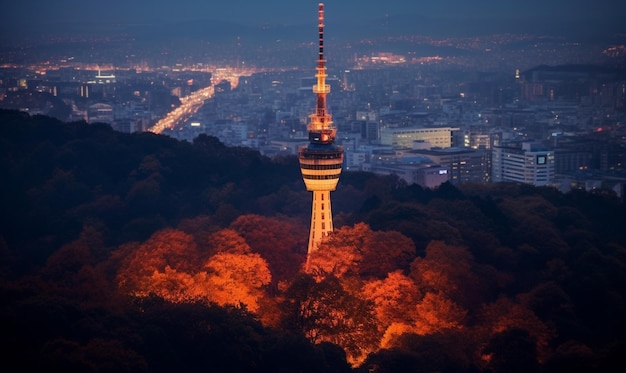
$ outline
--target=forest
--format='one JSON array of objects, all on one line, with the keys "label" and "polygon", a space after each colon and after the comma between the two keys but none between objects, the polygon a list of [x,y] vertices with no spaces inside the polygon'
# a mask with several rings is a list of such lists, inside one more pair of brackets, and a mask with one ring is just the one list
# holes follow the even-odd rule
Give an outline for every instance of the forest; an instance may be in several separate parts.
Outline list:
[{"label": "forest", "polygon": [[120,134],[105,124],[70,123],[3,109],[0,115],[0,321],[4,365],[19,371],[123,372],[621,372],[626,369],[626,206],[620,198],[608,192],[575,190],[565,194],[551,188],[507,183],[442,185],[433,190],[406,184],[396,177],[344,171],[332,199],[335,230],[305,264],[312,194],[305,190],[296,157],[266,158],[253,149],[224,146],[218,139],[204,134],[189,143],[150,133]]}]

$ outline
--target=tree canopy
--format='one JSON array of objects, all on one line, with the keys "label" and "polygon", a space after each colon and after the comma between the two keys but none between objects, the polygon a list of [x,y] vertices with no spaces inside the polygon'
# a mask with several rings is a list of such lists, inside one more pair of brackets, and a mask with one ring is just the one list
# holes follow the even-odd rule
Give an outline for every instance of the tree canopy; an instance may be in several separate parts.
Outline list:
[{"label": "tree canopy", "polygon": [[271,160],[250,149],[228,147],[206,134],[189,143],[154,134],[122,134],[103,124],[63,123],[52,118],[0,110],[0,300],[0,320],[9,363],[28,369],[144,371],[274,371],[278,372],[423,371],[462,372],[607,370],[611,367],[624,368],[626,321],[626,207],[618,196],[577,190],[564,195],[553,188],[504,183],[480,185],[443,185],[432,190],[405,184],[393,175],[382,177],[362,172],[344,172],[333,198],[336,228],[306,261],[310,194],[305,190],[295,156]]}]

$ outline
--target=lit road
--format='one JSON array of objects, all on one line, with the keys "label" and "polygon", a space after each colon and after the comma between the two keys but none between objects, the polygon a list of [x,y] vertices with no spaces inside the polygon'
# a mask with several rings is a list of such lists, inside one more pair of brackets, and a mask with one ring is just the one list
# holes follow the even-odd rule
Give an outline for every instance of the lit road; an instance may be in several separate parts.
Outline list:
[{"label": "lit road", "polygon": [[181,105],[177,107],[160,120],[147,131],[156,133],[162,133],[166,129],[173,129],[180,125],[193,116],[204,103],[208,99],[212,97],[214,93],[213,84],[211,86],[198,90],[185,97],[180,98]]},{"label": "lit road", "polygon": [[214,92],[214,86],[225,80],[229,81],[232,89],[236,87],[240,76],[247,76],[257,71],[253,69],[220,68],[215,71],[212,76],[212,82],[211,86],[200,89],[180,99],[181,105],[170,112],[151,127],[147,131],[155,133],[161,133],[166,129],[173,129],[181,125],[190,118],[200,109],[207,99],[213,98]]}]

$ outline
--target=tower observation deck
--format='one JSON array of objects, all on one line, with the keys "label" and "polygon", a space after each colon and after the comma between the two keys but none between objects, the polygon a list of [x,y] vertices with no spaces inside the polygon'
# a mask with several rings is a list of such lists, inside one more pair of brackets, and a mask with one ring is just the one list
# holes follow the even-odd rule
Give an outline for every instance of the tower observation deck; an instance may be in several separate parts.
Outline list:
[{"label": "tower observation deck", "polygon": [[311,88],[316,97],[315,111],[309,117],[308,132],[309,144],[299,148],[299,162],[306,189],[313,192],[310,232],[308,246],[308,254],[317,249],[320,240],[333,231],[333,226],[330,193],[336,189],[342,168],[344,153],[343,148],[334,144],[336,133],[336,129],[332,122],[332,118],[327,109],[326,97],[330,92],[330,85],[326,84],[326,70],[324,54],[324,3],[319,3],[318,8],[319,51],[316,72],[317,83]]}]

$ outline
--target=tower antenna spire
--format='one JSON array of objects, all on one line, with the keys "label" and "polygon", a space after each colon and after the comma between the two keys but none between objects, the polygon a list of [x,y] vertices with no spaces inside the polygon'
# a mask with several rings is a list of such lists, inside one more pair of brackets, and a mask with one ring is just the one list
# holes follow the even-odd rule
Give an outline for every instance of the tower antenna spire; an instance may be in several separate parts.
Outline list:
[{"label": "tower antenna spire", "polygon": [[318,3],[318,34],[319,38],[317,67],[316,68],[316,84],[311,88],[316,97],[315,111],[309,116],[308,131],[309,144],[299,148],[299,160],[304,182],[308,191],[313,191],[311,222],[308,249],[309,254],[316,250],[322,238],[333,232],[333,227],[330,197],[330,192],[336,189],[342,168],[344,153],[343,148],[334,144],[336,132],[331,116],[327,109],[327,96],[330,92],[330,86],[326,82],[326,62],[324,54],[324,3]]},{"label": "tower antenna spire", "polygon": [[319,43],[319,56],[318,60],[320,68],[324,68],[325,63],[324,54],[324,45],[323,41],[324,35],[324,4],[319,2],[318,9],[318,21]]},{"label": "tower antenna spire", "polygon": [[336,130],[333,124],[331,115],[327,109],[327,96],[330,92],[330,85],[326,84],[326,60],[324,56],[324,4],[319,2],[318,9],[318,36],[319,40],[318,51],[318,58],[316,70],[316,75],[317,81],[312,90],[316,95],[316,105],[315,112],[310,115],[310,119],[308,127],[309,136],[309,140],[319,143],[330,143],[334,142],[336,134]]}]

